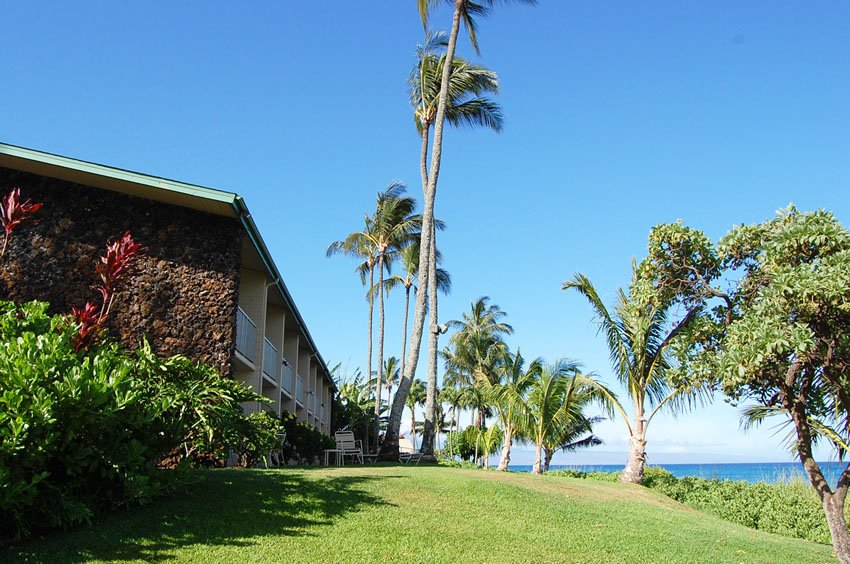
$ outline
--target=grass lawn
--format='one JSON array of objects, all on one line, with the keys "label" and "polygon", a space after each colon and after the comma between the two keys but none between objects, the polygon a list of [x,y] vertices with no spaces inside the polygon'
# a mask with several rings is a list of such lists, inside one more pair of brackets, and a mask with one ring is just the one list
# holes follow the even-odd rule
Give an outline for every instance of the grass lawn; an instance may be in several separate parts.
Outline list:
[{"label": "grass lawn", "polygon": [[755,531],[690,509],[643,487],[593,481],[437,467],[371,466],[322,469],[218,470],[198,472],[199,481],[184,494],[144,507],[103,516],[90,528],[51,535],[0,553],[0,561],[161,560],[232,562],[390,562],[504,562],[834,562],[831,547]]}]

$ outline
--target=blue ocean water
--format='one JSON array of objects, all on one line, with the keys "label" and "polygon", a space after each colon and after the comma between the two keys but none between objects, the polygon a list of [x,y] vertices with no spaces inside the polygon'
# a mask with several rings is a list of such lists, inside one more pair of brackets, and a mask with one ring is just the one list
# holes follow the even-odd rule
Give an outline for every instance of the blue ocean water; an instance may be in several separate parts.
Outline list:
[{"label": "blue ocean water", "polygon": [[[653,466],[660,466],[668,470],[676,477],[682,477],[691,476],[700,478],[769,483],[786,482],[793,480],[802,480],[808,483],[808,478],[801,464],[797,463],[782,462],[780,463],[727,463],[705,464],[659,464]],[[550,470],[570,469],[585,472],[613,472],[622,470],[624,465],[551,465]],[[846,464],[839,462],[819,462],[821,468],[830,484],[834,485]],[[511,466],[511,470],[517,472],[530,472],[533,467],[529,466]]]}]

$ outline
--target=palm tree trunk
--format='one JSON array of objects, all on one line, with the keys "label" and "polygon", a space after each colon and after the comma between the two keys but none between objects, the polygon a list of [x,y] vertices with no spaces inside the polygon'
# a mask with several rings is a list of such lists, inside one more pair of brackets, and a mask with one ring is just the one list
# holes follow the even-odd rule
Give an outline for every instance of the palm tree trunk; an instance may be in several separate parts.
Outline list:
[{"label": "palm tree trunk", "polygon": [[383,356],[384,334],[385,319],[383,286],[384,280],[384,258],[383,253],[379,256],[378,264],[379,274],[379,284],[378,288],[379,296],[379,327],[378,350],[378,364],[376,385],[377,397],[377,401],[375,405],[375,412],[376,418],[380,416],[381,409],[383,374]]},{"label": "palm tree trunk", "polygon": [[635,418],[629,442],[629,451],[627,464],[621,475],[621,481],[625,483],[633,483],[638,484],[642,483],[646,456],[645,454],[646,442],[645,436],[646,428],[646,421],[641,412]]},{"label": "palm tree trunk", "polygon": [[505,429],[504,441],[501,452],[500,461],[497,470],[500,471],[507,471],[510,463],[510,454],[512,443],[512,427],[506,424]]},{"label": "palm tree trunk", "polygon": [[427,458],[433,458],[436,429],[437,391],[437,358],[439,333],[438,308],[438,300],[436,284],[436,261],[435,252],[436,231],[432,221],[431,227],[431,244],[429,262],[428,291],[429,297],[430,326],[428,344],[428,357],[429,355],[427,386],[425,409],[425,420],[421,451]]},{"label": "palm tree trunk", "polygon": [[[368,381],[372,376],[372,364],[373,342],[373,328],[374,306],[374,294],[372,290],[374,286],[374,264],[369,264],[369,318],[368,327],[369,331],[367,351],[368,356],[367,361],[367,387],[368,385]],[[376,389],[376,397],[380,398],[380,393],[379,389]],[[371,432],[367,430],[367,433],[374,432],[374,427]],[[375,437],[379,436],[376,433]]]},{"label": "palm tree trunk", "polygon": [[[422,229],[420,244],[420,257],[418,279],[418,288],[410,347],[407,361],[391,411],[386,437],[381,449],[381,458],[388,460],[398,460],[398,433],[406,398],[411,387],[418,361],[425,321],[429,266],[429,261],[437,259],[430,256],[431,240],[431,229]],[[444,125],[448,98],[449,83],[460,24],[460,4],[455,4],[452,24],[441,81],[441,87],[434,126],[434,137],[431,155],[431,166],[424,198],[422,221],[424,226],[429,226],[433,223],[437,183],[440,169]]]},{"label": "palm tree trunk", "polygon": [[415,429],[416,425],[415,414],[415,405],[411,407],[411,423],[412,441],[413,449],[416,450],[416,433]]},{"label": "palm tree trunk", "polygon": [[545,456],[544,461],[544,472],[548,473],[551,461],[554,453],[553,449],[546,448],[544,451]]},{"label": "palm tree trunk", "polygon": [[538,441],[536,443],[536,449],[535,458],[532,471],[533,474],[542,474],[542,442]]},{"label": "palm tree trunk", "polygon": [[401,359],[400,374],[404,374],[405,370],[405,360],[407,341],[407,332],[409,321],[409,313],[410,295],[411,285],[405,284],[405,305],[404,316],[403,337]]}]

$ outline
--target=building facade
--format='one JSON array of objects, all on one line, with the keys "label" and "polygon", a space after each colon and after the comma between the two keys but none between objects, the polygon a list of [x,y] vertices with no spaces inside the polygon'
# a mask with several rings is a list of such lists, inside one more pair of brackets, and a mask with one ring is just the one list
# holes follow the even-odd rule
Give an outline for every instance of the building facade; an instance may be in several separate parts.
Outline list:
[{"label": "building facade", "polygon": [[[279,413],[285,410],[326,433],[330,433],[333,380],[242,198],[237,194],[164,179],[0,143],[0,195],[18,186],[24,197],[44,204],[35,221],[16,233],[8,245],[0,273],[0,298],[18,301],[47,300],[55,312],[67,312],[94,299],[95,265],[107,242],[116,239],[128,230],[146,249],[135,276],[117,295],[107,324],[110,334],[129,347],[135,347],[145,336],[160,355],[182,354],[212,365],[272,400],[265,408]],[[259,404],[245,406],[248,411],[262,408]]]}]

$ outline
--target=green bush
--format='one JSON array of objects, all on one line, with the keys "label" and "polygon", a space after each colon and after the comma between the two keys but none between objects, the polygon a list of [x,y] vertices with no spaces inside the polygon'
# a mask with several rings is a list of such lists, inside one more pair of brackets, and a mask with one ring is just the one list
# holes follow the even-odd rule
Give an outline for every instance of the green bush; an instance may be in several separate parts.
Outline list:
[{"label": "green bush", "polygon": [[239,431],[244,418],[239,402],[260,398],[235,381],[221,377],[212,369],[182,357],[159,360],[144,343],[136,353],[130,353],[104,339],[79,352],[75,348],[78,327],[65,316],[48,316],[46,303],[33,302],[20,305],[0,301],[0,538],[21,537],[32,529],[65,526],[89,520],[95,512],[132,503],[145,503],[169,488],[176,475],[158,468],[166,459],[185,460],[201,449],[223,450],[229,444],[250,444],[249,453],[266,439],[257,433],[246,443]]},{"label": "green bush", "polygon": [[[764,531],[826,544],[832,543],[822,507],[816,493],[808,484],[798,481],[771,484],[689,477],[677,478],[664,468],[650,466],[645,469],[643,485],[696,509],[708,512],[726,520]],[[601,472],[587,473],[574,470],[559,470],[549,474],[556,476],[612,481],[619,481],[619,472]]]},{"label": "green bush", "polygon": [[307,423],[297,421],[296,415],[285,411],[281,414],[281,421],[286,433],[286,443],[283,449],[283,454],[286,461],[293,461],[297,464],[313,464],[322,457],[325,449],[333,449],[335,445],[334,440]]},{"label": "green bush", "polygon": [[268,454],[281,449],[281,435],[284,431],[284,427],[281,421],[275,416],[265,411],[259,411],[244,417],[238,431],[236,450],[240,466],[266,466]]},{"label": "green bush", "polygon": [[475,426],[471,425],[461,431],[457,431],[448,435],[444,449],[445,451],[450,452],[457,456],[462,460],[471,460],[475,454],[476,441],[478,437],[478,430]]}]

